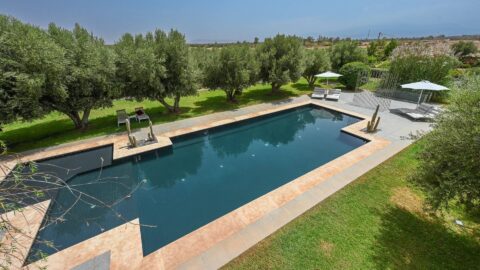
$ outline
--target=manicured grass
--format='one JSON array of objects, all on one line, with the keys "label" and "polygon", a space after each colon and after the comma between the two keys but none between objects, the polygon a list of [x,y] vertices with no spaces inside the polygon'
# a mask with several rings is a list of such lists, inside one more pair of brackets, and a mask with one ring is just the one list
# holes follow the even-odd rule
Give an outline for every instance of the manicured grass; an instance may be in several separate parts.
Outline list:
[{"label": "manicured grass", "polygon": [[[64,115],[56,112],[50,114],[43,118],[30,122],[17,122],[5,126],[0,134],[0,139],[8,144],[9,152],[18,152],[43,147],[61,144],[66,142],[119,132],[125,130],[124,126],[118,128],[116,122],[116,109],[126,109],[128,114],[133,114],[135,107],[143,106],[154,124],[158,124],[216,112],[230,110],[249,105],[284,99],[310,93],[306,81],[302,79],[296,83],[284,86],[281,92],[275,95],[270,95],[270,85],[260,84],[246,90],[238,99],[238,103],[234,104],[226,102],[224,91],[200,91],[198,96],[186,97],[181,99],[181,114],[169,114],[158,101],[145,100],[141,102],[121,100],[114,101],[113,107],[94,110],[91,113],[89,126],[85,131],[75,130],[70,119]],[[142,124],[132,122],[132,129],[148,126],[145,120]]]},{"label": "manicured grass", "polygon": [[[417,143],[374,169],[287,225],[227,265],[224,269],[480,269],[480,215],[468,216],[460,209],[454,209],[443,216],[430,214],[425,211],[421,192],[412,187],[407,181],[410,172],[415,169],[417,162],[415,155],[422,146]],[[453,223],[456,218],[461,219],[466,225],[463,229]]]}]

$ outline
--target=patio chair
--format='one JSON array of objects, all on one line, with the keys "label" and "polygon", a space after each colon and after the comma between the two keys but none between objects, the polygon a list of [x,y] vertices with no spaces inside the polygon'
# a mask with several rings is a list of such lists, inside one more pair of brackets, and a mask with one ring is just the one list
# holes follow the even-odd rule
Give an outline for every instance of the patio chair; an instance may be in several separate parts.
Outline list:
[{"label": "patio chair", "polygon": [[316,98],[321,99],[325,98],[326,94],[327,94],[327,90],[326,89],[322,89],[317,87],[315,87],[311,96],[311,98]]},{"label": "patio chair", "polygon": [[326,95],[325,99],[330,100],[334,100],[338,101],[340,97],[341,91],[340,89],[331,89],[333,90],[329,90],[327,95]]},{"label": "patio chair", "polygon": [[126,124],[127,119],[129,119],[129,118],[125,110],[126,109],[121,109],[123,110],[118,110],[116,111],[117,117],[117,126],[120,126],[120,124]]},{"label": "patio chair", "polygon": [[138,122],[141,122],[143,120],[149,120],[149,117],[145,112],[143,108],[144,107],[137,107],[139,108],[135,108],[135,115]]}]

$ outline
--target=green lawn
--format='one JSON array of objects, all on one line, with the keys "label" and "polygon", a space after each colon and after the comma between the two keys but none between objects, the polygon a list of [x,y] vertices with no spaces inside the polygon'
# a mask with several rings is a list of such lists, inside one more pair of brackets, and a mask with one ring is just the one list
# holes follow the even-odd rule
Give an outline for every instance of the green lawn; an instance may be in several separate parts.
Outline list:
[{"label": "green lawn", "polygon": [[370,78],[368,82],[360,87],[362,89],[364,89],[370,91],[376,91],[378,89],[381,79],[374,78]]},{"label": "green lawn", "polygon": [[[252,248],[238,258],[226,265],[225,269],[480,269],[480,214],[469,216],[459,209],[455,209],[443,216],[429,214],[424,211],[422,194],[407,182],[408,175],[415,167],[417,163],[415,156],[421,146],[417,144],[410,147],[366,174],[355,182],[330,197]],[[454,224],[454,218],[459,218],[467,225],[463,229]]]},{"label": "green lawn", "polygon": [[[113,107],[95,110],[91,112],[89,127],[84,131],[75,130],[70,119],[64,115],[56,112],[50,114],[43,118],[30,122],[17,122],[5,126],[0,134],[0,139],[8,144],[9,152],[18,152],[36,148],[61,144],[66,142],[119,132],[125,130],[124,125],[117,129],[116,120],[116,109],[126,109],[128,113],[132,114],[136,106],[143,106],[154,124],[158,124],[216,112],[229,110],[249,105],[284,99],[310,93],[306,81],[302,79],[298,82],[284,86],[279,94],[270,95],[270,85],[261,84],[248,88],[239,98],[237,104],[227,103],[224,91],[200,91],[198,96],[187,97],[181,98],[181,114],[169,114],[158,101],[147,100],[140,102],[134,101],[118,100],[114,102]],[[132,129],[148,126],[144,120],[143,124],[132,122]]]}]

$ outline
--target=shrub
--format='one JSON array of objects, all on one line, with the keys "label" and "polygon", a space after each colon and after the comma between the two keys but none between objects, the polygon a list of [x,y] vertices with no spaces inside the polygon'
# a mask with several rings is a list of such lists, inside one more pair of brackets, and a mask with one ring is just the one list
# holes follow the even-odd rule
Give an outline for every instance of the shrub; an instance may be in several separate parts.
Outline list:
[{"label": "shrub", "polygon": [[398,43],[397,40],[393,39],[385,46],[383,53],[383,59],[386,59],[391,56],[394,50],[398,47]]},{"label": "shrub", "polygon": [[368,56],[368,64],[372,66],[375,66],[376,65],[378,61],[377,57],[372,55],[373,56]]},{"label": "shrub", "polygon": [[368,43],[367,49],[367,53],[369,57],[369,61],[369,63],[371,58],[370,57],[374,57],[377,59],[382,61],[388,59],[391,55],[396,47],[398,47],[398,41],[394,39],[391,40],[387,42],[387,40],[383,39],[380,40],[372,41]]},{"label": "shrub", "polygon": [[444,84],[448,83],[448,75],[450,70],[456,66],[457,66],[458,62],[452,55],[450,49],[442,46],[422,46],[410,46],[400,47],[395,50],[391,61],[389,71],[391,75],[398,80],[398,84],[402,84],[424,80],[432,81],[433,83]]},{"label": "shrub", "polygon": [[428,201],[434,209],[447,207],[452,203],[458,203],[467,207],[480,210],[480,172],[479,168],[480,158],[480,76],[471,76],[452,90],[452,97],[446,111],[436,119],[433,131],[422,140],[422,149],[419,155],[420,164],[412,179],[426,191]]},{"label": "shrub", "polygon": [[351,41],[344,41],[336,43],[332,48],[331,51],[331,61],[333,70],[338,70],[344,65],[351,62],[367,62],[367,54],[365,50],[359,47],[357,42]]},{"label": "shrub", "polygon": [[346,86],[347,89],[354,90],[358,84],[358,86],[367,83],[370,76],[370,67],[364,63],[360,62],[352,62],[344,65],[339,71],[343,76],[339,78],[339,81]]},{"label": "shrub", "polygon": [[478,50],[475,44],[471,41],[459,41],[451,46],[453,51],[454,51],[455,56],[459,57],[461,59],[471,54],[475,54],[477,51]]}]

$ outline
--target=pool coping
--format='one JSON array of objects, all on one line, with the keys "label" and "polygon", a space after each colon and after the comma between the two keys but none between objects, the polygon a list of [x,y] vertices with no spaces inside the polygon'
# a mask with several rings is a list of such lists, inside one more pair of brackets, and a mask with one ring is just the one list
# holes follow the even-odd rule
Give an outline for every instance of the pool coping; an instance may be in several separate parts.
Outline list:
[{"label": "pool coping", "polygon": [[[38,160],[113,144],[113,160],[172,145],[170,138],[278,112],[311,104],[320,107],[346,114],[361,120],[342,129],[342,131],[369,141],[365,144],[297,178],[214,220],[209,223],[144,257],[142,253],[140,229],[137,219],[131,222],[114,228],[47,257],[47,261],[41,261],[30,264],[25,268],[42,266],[46,266],[50,269],[63,269],[77,266],[107,251],[111,251],[111,269],[139,268],[170,269],[175,268],[203,253],[232,236],[240,234],[247,228],[276,210],[280,209],[296,198],[358,162],[389,145],[389,141],[364,131],[367,121],[367,117],[363,115],[318,102],[314,100],[310,100],[280,105],[273,108],[208,122],[204,124],[178,129],[156,134],[159,142],[144,148],[140,147],[133,151],[125,146],[129,143],[127,137],[123,134],[77,144],[45,150],[21,157],[21,162]],[[29,223],[39,227],[43,217],[37,217]],[[18,161],[13,160],[6,164],[12,168]],[[33,236],[30,245],[26,244],[29,248],[33,242]]]}]

